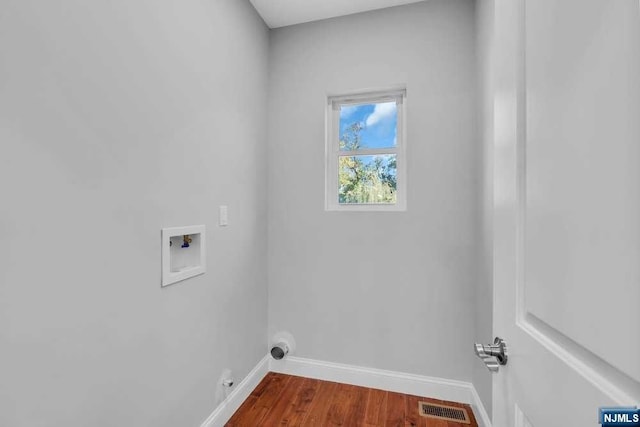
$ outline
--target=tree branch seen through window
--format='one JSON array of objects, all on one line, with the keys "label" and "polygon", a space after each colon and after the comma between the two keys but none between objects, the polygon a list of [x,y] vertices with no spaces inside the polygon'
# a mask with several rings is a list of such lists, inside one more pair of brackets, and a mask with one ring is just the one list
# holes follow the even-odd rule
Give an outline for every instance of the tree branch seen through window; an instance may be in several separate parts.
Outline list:
[{"label": "tree branch seen through window", "polygon": [[[394,153],[387,155],[371,155],[339,156],[339,203],[395,203],[397,183],[396,174],[396,157]],[[363,128],[361,123],[357,122],[348,126],[345,130],[340,141],[340,151],[356,151],[361,148],[360,144],[361,138],[360,134]]]}]

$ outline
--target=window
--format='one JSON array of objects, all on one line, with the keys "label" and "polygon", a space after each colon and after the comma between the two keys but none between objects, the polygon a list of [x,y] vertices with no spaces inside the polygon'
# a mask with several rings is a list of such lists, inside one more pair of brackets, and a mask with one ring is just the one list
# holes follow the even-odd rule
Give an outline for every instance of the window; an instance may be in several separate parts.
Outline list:
[{"label": "window", "polygon": [[328,97],[326,152],[326,210],[398,211],[406,209],[406,173],[404,129],[404,110],[406,102],[406,93],[404,89],[332,97]]}]

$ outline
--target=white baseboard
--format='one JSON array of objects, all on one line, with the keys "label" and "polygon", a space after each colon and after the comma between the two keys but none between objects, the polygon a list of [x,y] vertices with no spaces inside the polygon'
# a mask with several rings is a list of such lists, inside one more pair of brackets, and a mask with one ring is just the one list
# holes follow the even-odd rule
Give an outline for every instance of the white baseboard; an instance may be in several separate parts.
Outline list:
[{"label": "white baseboard", "polygon": [[288,357],[279,361],[269,359],[269,370],[275,372],[349,384],[433,398],[470,404],[474,410],[479,427],[491,427],[491,423],[486,411],[473,385],[468,382],[383,370],[295,357]]},{"label": "white baseboard", "polygon": [[265,356],[240,383],[235,386],[229,395],[218,406],[211,414],[201,425],[201,427],[222,427],[227,422],[269,371],[269,359],[272,358],[268,355]]},{"label": "white baseboard", "polygon": [[490,418],[473,384],[471,384],[472,400],[471,405],[474,411],[479,427],[492,427],[492,423]]}]

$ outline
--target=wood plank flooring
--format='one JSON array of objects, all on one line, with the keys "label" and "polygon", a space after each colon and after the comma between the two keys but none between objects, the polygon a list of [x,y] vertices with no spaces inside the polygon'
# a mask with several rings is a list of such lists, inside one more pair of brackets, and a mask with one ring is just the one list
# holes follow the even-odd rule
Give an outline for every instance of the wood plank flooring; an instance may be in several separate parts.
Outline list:
[{"label": "wood plank flooring", "polygon": [[236,412],[226,425],[227,427],[294,426],[399,427],[477,427],[476,421],[469,405],[452,402],[444,402],[449,405],[466,408],[471,418],[471,424],[463,424],[422,417],[418,413],[418,401],[426,401],[442,404],[444,401],[380,390],[269,372]]}]

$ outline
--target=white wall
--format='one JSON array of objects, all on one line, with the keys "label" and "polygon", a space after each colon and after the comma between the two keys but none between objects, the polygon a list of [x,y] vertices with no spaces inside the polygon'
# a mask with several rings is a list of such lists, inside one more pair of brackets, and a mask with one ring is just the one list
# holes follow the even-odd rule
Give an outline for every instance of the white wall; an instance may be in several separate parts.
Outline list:
[{"label": "white wall", "polygon": [[[270,39],[269,122],[269,331],[291,330],[297,341],[297,355],[316,359],[471,381],[472,371],[478,234],[478,210],[480,140],[475,133],[476,98],[475,17],[473,0],[433,0],[411,5],[274,30]],[[324,123],[326,94],[363,88],[372,88],[404,83],[407,88],[408,187],[408,211],[401,213],[324,212]]]},{"label": "white wall", "polygon": [[[220,0],[206,2],[174,0],[89,2],[85,1],[4,0],[0,17],[0,262],[0,426],[197,426],[222,399],[218,381],[223,369],[232,369],[238,382],[260,359],[266,351],[266,106],[268,31],[248,1]],[[161,290],[160,283],[160,227],[206,223],[208,231],[208,271],[205,275]],[[224,230],[216,226],[218,204],[229,204],[230,226]]]},{"label": "white wall", "polygon": [[[478,159],[480,164],[478,181],[483,184],[478,193],[481,210],[478,219],[478,228],[480,235],[478,278],[476,284],[475,307],[476,311],[474,335],[474,342],[491,343],[493,339],[493,239],[493,159],[493,93],[491,83],[491,78],[494,13],[494,0],[476,0],[476,47],[478,92],[477,137],[482,150]],[[473,382],[486,410],[491,414],[492,406],[492,393],[491,374],[479,358],[473,361]]]}]

